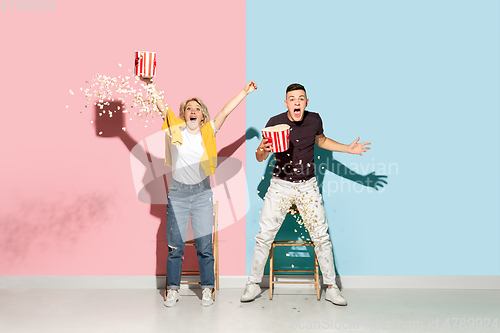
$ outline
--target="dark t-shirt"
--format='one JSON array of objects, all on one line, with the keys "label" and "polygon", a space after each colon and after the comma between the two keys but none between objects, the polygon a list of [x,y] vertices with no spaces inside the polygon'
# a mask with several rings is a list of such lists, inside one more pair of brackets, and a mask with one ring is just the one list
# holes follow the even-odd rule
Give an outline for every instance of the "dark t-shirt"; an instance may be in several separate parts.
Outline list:
[{"label": "dark t-shirt", "polygon": [[287,151],[275,154],[276,160],[275,166],[273,171],[273,175],[279,178],[287,181],[296,182],[305,181],[315,176],[314,157],[314,151],[315,139],[317,135],[323,134],[322,120],[318,113],[305,111],[303,120],[299,122],[293,122],[287,117],[287,111],[271,118],[268,122],[266,126],[267,127],[283,124],[289,125],[291,129],[289,147]]}]

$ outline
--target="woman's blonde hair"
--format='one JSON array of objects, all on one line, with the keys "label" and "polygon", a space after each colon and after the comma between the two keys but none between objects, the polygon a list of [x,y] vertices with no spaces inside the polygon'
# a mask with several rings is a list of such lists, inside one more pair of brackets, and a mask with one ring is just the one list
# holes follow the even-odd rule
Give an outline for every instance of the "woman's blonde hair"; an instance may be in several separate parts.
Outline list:
[{"label": "woman's blonde hair", "polygon": [[185,119],[185,111],[186,107],[189,102],[193,101],[197,103],[201,106],[201,110],[204,117],[200,123],[200,128],[210,121],[210,117],[206,106],[201,99],[195,97],[190,99],[189,99],[181,103],[179,111],[179,116],[181,119]]}]

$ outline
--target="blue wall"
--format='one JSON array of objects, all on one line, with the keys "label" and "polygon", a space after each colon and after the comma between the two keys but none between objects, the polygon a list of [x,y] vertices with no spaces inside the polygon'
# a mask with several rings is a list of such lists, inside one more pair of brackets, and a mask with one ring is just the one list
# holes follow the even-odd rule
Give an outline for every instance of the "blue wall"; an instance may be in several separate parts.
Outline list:
[{"label": "blue wall", "polygon": [[[247,128],[262,129],[270,117],[284,111],[285,87],[295,81],[304,84],[310,101],[308,109],[322,115],[326,136],[343,143],[349,143],[358,137],[372,143],[372,150],[361,157],[333,152],[337,173],[326,171],[323,183],[323,193],[338,272],[342,275],[500,275],[499,88],[499,16],[499,1],[421,1],[272,1],[248,0],[247,5],[247,78],[257,81],[259,90],[247,100]],[[260,140],[254,138],[247,142],[247,179],[250,191],[250,208],[247,218],[247,273],[251,261],[262,203],[256,191],[268,164],[255,161],[255,150]],[[342,165],[361,175],[375,171],[376,175],[385,175],[388,184],[378,191],[344,178]]]}]

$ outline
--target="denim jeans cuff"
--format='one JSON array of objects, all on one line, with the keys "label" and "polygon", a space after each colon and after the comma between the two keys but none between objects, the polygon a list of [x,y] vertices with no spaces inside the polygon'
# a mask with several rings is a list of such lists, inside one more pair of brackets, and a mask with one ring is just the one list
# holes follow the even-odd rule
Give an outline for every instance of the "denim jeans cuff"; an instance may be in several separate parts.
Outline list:
[{"label": "denim jeans cuff", "polygon": [[172,285],[168,285],[166,289],[168,290],[172,289],[173,290],[179,290],[180,288],[180,286]]},{"label": "denim jeans cuff", "polygon": [[209,288],[207,289],[213,289],[214,287],[214,285],[210,285],[206,286],[207,285],[203,285],[202,284],[201,289]]}]

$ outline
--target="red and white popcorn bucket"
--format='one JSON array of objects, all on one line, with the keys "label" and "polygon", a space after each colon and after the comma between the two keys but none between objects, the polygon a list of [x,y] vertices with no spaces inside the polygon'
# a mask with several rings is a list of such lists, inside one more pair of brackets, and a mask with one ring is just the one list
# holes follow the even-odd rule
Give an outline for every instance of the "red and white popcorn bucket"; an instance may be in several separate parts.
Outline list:
[{"label": "red and white popcorn bucket", "polygon": [[290,127],[284,124],[282,125],[278,125],[266,128],[262,130],[263,137],[266,138],[269,143],[272,143],[272,151],[276,153],[283,152],[289,149],[289,145]]},{"label": "red and white popcorn bucket", "polygon": [[146,78],[153,78],[156,73],[156,52],[139,51],[135,51],[135,61],[134,74]]}]

